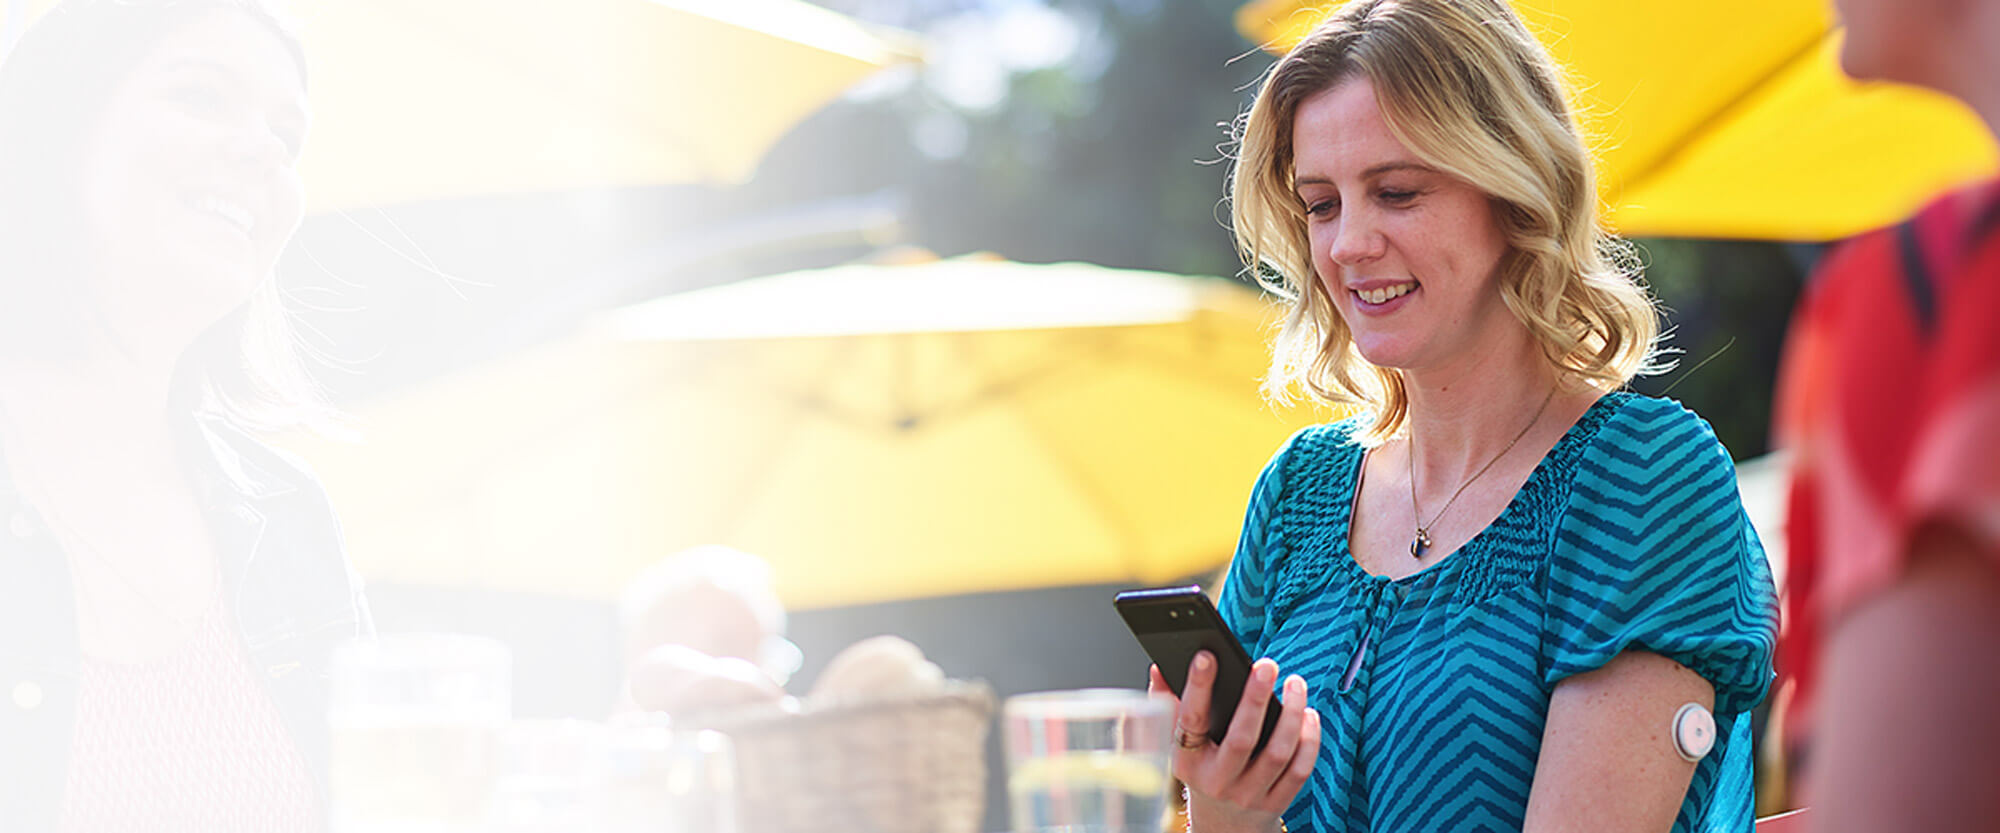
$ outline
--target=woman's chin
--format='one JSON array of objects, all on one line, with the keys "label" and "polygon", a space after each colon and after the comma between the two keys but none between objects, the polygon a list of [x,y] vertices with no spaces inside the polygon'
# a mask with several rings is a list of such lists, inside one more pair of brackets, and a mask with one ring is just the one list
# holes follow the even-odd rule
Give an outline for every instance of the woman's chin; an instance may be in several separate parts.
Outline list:
[{"label": "woman's chin", "polygon": [[1358,352],[1370,364],[1378,368],[1403,369],[1412,366],[1413,352],[1410,345],[1394,339],[1373,338],[1359,337],[1355,342]]}]

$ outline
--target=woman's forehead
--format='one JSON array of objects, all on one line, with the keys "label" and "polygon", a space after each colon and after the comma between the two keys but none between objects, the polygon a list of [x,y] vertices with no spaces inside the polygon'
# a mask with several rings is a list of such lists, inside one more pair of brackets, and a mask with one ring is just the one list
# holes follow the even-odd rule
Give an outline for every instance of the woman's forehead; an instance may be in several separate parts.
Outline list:
[{"label": "woman's forehead", "polygon": [[1372,176],[1389,170],[1423,168],[1386,123],[1371,83],[1364,78],[1353,78],[1309,96],[1300,105],[1293,121],[1293,142],[1294,176],[1298,182]]},{"label": "woman's forehead", "polygon": [[180,74],[206,74],[227,78],[279,101],[291,101],[304,110],[304,81],[295,54],[268,25],[250,18],[247,13],[221,7],[194,19],[179,21],[160,33],[154,49],[137,65],[135,74],[167,75]]}]

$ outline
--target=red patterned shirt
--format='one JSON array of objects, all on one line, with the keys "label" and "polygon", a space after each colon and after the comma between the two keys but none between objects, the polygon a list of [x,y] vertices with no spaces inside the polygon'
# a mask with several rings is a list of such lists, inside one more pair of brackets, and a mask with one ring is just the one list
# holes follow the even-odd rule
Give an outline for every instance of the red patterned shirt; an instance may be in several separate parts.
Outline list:
[{"label": "red patterned shirt", "polygon": [[83,658],[80,670],[74,738],[62,819],[64,833],[106,833],[144,830],[152,833],[290,833],[321,830],[319,800],[309,771],[268,691],[252,667],[227,605],[219,596],[187,644],[175,655],[156,662],[129,664]]},{"label": "red patterned shirt", "polygon": [[1902,225],[1855,238],[1833,252],[1819,271],[1789,336],[1778,399],[1777,424],[1780,440],[1797,455],[1787,528],[1790,557],[1785,593],[1786,625],[1779,671],[1798,683],[1788,724],[1808,735],[1820,641],[1842,616],[1901,576],[1912,535],[1927,524],[1945,523],[1969,535],[2000,566],[2000,181],[1944,197]]}]

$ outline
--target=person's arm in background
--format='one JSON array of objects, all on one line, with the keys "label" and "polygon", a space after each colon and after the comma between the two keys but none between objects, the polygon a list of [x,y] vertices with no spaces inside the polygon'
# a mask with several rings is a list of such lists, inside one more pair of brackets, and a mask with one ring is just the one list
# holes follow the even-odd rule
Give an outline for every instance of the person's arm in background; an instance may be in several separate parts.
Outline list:
[{"label": "person's arm in background", "polygon": [[1681,705],[1692,702],[1712,709],[1715,688],[1695,672],[1658,654],[1630,649],[1601,668],[1564,679],[1553,692],[1524,827],[1526,833],[1645,831],[1670,831],[1684,800],[1696,765],[1678,756],[1672,738],[1672,722]]},{"label": "person's arm in background", "polygon": [[2000,570],[1961,530],[1933,524],[1913,536],[1907,570],[1895,585],[1875,596],[1832,629],[1825,644],[1813,769],[1806,797],[1819,832],[1917,830],[1933,833],[2000,830],[2000,640]]}]

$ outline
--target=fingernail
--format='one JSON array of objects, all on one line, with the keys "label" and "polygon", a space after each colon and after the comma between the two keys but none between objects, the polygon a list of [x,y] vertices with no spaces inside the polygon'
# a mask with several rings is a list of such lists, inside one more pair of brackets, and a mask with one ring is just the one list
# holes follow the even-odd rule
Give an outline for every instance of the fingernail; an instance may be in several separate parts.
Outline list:
[{"label": "fingernail", "polygon": [[1263,683],[1267,684],[1275,682],[1277,671],[1275,663],[1267,662],[1260,662],[1255,671],[1258,680]]},{"label": "fingernail", "polygon": [[1195,657],[1194,664],[1197,670],[1205,672],[1209,670],[1212,664],[1212,659],[1208,653],[1202,652]]},{"label": "fingernail", "polygon": [[1285,684],[1287,691],[1302,696],[1306,695],[1307,687],[1305,681],[1301,676],[1295,674],[1288,677]]}]

